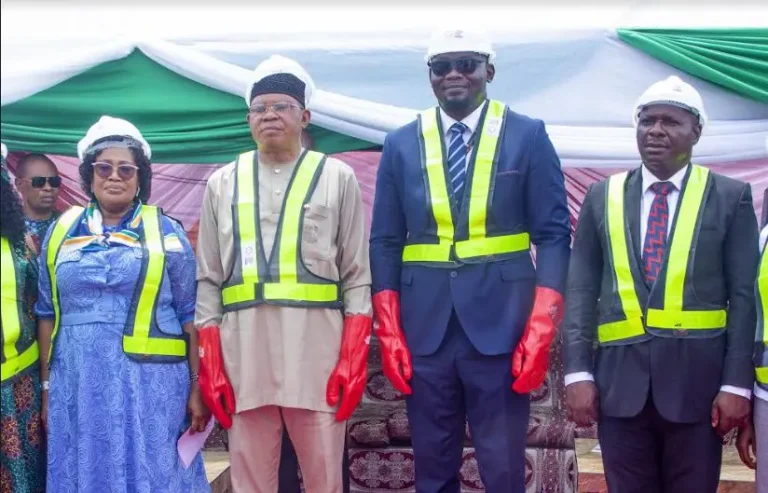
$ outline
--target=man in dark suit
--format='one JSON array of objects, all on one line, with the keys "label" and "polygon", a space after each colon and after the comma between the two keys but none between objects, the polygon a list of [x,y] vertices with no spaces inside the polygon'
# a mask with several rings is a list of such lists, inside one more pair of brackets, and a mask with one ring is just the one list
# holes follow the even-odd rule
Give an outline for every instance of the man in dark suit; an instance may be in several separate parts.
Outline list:
[{"label": "man in dark suit", "polygon": [[674,76],[651,86],[639,99],[634,118],[642,166],[592,185],[580,211],[569,269],[564,327],[567,404],[575,423],[583,426],[599,420],[600,445],[609,489],[612,493],[715,493],[718,487],[723,436],[748,418],[753,377],[751,361],[756,314],[753,293],[758,255],[758,231],[749,185],[711,172],[690,162],[693,146],[697,143],[707,119],[699,93],[691,86]]},{"label": "man in dark suit", "polygon": [[[541,121],[512,112],[503,103],[487,99],[486,85],[495,76],[491,43],[483,33],[438,30],[427,53],[431,84],[440,106],[423,112],[417,120],[387,135],[378,171],[370,245],[376,334],[381,342],[383,370],[395,387],[405,394],[415,459],[416,489],[419,493],[458,493],[465,421],[467,417],[481,477],[488,493],[524,493],[524,454],[529,413],[529,392],[542,384],[548,368],[550,345],[557,329],[554,318],[562,318],[562,299],[570,247],[570,228],[563,175],[558,158]],[[536,246],[537,266],[532,263],[530,242]]]}]

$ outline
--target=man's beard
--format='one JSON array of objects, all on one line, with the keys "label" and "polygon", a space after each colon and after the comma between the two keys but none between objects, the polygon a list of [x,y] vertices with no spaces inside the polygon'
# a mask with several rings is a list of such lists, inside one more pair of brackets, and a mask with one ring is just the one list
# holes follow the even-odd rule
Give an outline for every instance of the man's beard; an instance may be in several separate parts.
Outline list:
[{"label": "man's beard", "polygon": [[468,97],[464,99],[453,100],[451,99],[445,99],[442,103],[445,110],[449,112],[459,113],[463,113],[468,110],[470,106],[470,101]]}]

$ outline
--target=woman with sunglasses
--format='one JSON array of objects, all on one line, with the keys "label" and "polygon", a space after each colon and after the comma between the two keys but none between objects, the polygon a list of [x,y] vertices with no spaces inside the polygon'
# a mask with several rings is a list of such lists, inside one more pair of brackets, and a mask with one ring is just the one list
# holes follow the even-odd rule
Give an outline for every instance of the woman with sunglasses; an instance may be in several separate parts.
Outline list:
[{"label": "woman with sunglasses", "polygon": [[34,249],[35,254],[39,253],[41,242],[51,224],[58,218],[59,212],[54,209],[62,181],[54,162],[43,154],[34,153],[23,156],[16,167],[16,186],[22,198],[28,238]]},{"label": "woman with sunglasses", "polygon": [[47,493],[92,492],[210,492],[200,453],[186,469],[180,462],[175,443],[190,424],[194,431],[203,431],[209,419],[197,387],[198,353],[187,349],[196,346],[196,336],[192,327],[196,290],[194,253],[181,225],[147,203],[151,185],[150,147],[136,128],[125,120],[102,116],[79,144],[81,185],[92,200],[84,207],[74,207],[62,215],[46,234],[40,258],[39,300],[36,305],[39,324],[44,416],[47,420],[48,442]]},{"label": "woman with sunglasses", "polygon": [[33,254],[25,243],[25,226],[22,206],[11,184],[6,165],[6,149],[3,144],[0,165],[0,251],[2,258],[0,273],[2,280],[2,305],[0,310],[1,364],[2,381],[0,385],[0,420],[2,424],[0,443],[0,492],[27,493],[41,493],[45,491],[45,463],[44,442],[41,423],[41,388],[38,370],[38,348],[36,340],[36,325],[32,310],[37,294],[37,266]]}]

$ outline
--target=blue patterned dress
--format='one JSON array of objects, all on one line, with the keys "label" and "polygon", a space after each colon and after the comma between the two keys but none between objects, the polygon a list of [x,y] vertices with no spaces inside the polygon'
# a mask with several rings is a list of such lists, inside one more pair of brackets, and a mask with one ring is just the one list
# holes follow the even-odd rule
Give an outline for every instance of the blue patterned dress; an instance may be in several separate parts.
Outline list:
[{"label": "blue patterned dress", "polygon": [[[178,457],[175,443],[189,425],[186,408],[190,385],[188,363],[140,363],[127,357],[122,348],[123,329],[140,270],[143,251],[139,248],[112,243],[109,247],[61,251],[56,270],[61,316],[61,324],[54,343],[49,392],[47,493],[145,493],[210,492],[201,455],[197,456],[188,469],[184,469]],[[160,330],[170,334],[182,334],[182,324],[193,320],[196,291],[194,254],[184,231],[176,222],[163,217],[166,253],[166,271],[159,296],[156,319]],[[42,318],[53,318],[50,278],[43,260],[47,257],[50,230],[41,253],[39,284],[40,295],[35,312]],[[126,226],[131,216],[130,211],[119,228]],[[105,232],[113,232],[118,228],[105,226]]]}]

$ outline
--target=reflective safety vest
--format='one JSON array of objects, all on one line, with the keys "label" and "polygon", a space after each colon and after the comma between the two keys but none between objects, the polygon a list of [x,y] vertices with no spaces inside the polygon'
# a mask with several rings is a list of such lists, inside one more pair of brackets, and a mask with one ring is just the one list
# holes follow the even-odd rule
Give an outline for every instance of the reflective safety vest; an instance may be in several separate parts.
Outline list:
[{"label": "reflective safety vest", "polygon": [[[683,307],[684,292],[687,285],[686,272],[690,270],[691,252],[700,227],[702,204],[710,183],[709,170],[693,164],[681,194],[677,213],[659,277],[650,290],[646,306],[641,306],[635,286],[646,286],[642,270],[631,247],[630,237],[626,228],[625,185],[628,173],[624,172],[610,177],[606,189],[606,234],[611,253],[614,281],[614,299],[618,298],[622,311],[621,319],[609,321],[602,315],[598,327],[598,338],[601,343],[627,343],[648,338],[649,334],[663,336],[686,336],[696,332],[725,330],[727,314],[724,306],[714,310],[709,305],[698,307],[693,306]],[[602,300],[603,304],[613,300]],[[663,293],[663,297],[653,296]]]},{"label": "reflective safety vest", "polygon": [[240,155],[235,164],[235,194],[233,202],[234,256],[233,269],[229,279],[225,282],[222,291],[222,303],[225,312],[234,311],[261,304],[302,307],[317,307],[339,309],[343,307],[343,301],[340,282],[323,278],[312,273],[307,269],[300,254],[301,250],[305,206],[310,200],[322,171],[326,158],[323,154],[306,150],[299,158],[286,191],[281,216],[268,263],[260,232],[259,213],[258,155],[253,151]]},{"label": "reflective safety vest", "polygon": [[765,330],[765,318],[768,311],[768,249],[764,248],[761,257],[755,288],[757,312],[757,325],[755,347],[754,359],[756,370],[756,379],[759,385],[768,391],[768,331]]},{"label": "reflective safety vest", "polygon": [[23,283],[19,282],[18,274],[15,267],[12,248],[7,238],[3,237],[0,240],[1,267],[0,278],[1,285],[0,296],[0,314],[2,322],[2,350],[0,364],[1,382],[7,381],[38,362],[39,352],[37,341],[33,338],[30,342],[20,343],[20,338],[23,321],[26,315],[22,306],[23,296]]},{"label": "reflective safety vest", "polygon": [[[478,130],[480,137],[477,149],[467,167],[467,177],[462,204],[468,204],[466,236],[458,237],[448,186],[446,159],[443,141],[443,131],[438,107],[422,112],[417,119],[421,143],[421,163],[427,186],[429,200],[436,228],[432,234],[408,238],[402,257],[403,262],[425,263],[448,266],[457,261],[468,263],[481,263],[505,259],[529,249],[530,241],[528,232],[507,232],[497,236],[487,236],[488,212],[493,194],[493,186],[506,120],[507,106],[498,101],[490,100],[480,118],[481,123]],[[463,221],[463,213],[458,216]]]},{"label": "reflective safety vest", "polygon": [[[142,205],[141,216],[143,234],[140,238],[144,252],[141,269],[134,295],[126,321],[123,338],[123,349],[127,356],[140,361],[173,363],[185,361],[187,357],[187,339],[185,335],[170,335],[151,330],[156,317],[157,303],[165,270],[165,249],[163,241],[162,220],[162,212],[158,207]],[[51,294],[55,317],[51,346],[48,356],[50,362],[53,344],[59,329],[61,317],[56,276],[56,262],[64,240],[75,224],[79,222],[84,211],[83,207],[73,206],[60,217],[55,224],[49,240],[46,262],[51,282]]]}]

